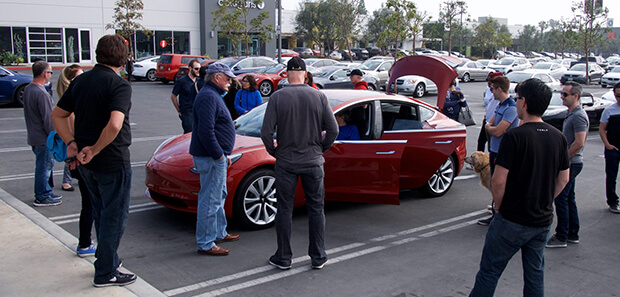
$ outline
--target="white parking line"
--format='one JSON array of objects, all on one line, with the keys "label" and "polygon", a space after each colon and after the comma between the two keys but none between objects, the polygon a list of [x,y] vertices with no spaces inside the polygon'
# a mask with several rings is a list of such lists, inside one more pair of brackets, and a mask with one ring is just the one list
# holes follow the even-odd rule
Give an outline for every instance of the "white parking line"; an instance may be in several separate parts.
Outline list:
[{"label": "white parking line", "polygon": [[[419,235],[402,238],[405,235],[409,235],[437,227],[466,219],[487,213],[485,209],[418,227],[401,231],[393,235],[377,237],[369,240],[365,243],[355,243],[325,251],[329,254],[333,254],[381,242],[387,242],[384,245],[369,247],[365,249],[340,255],[330,259],[326,265],[332,265],[340,262],[358,257],[424,238],[428,238],[437,235],[462,228],[476,223],[477,220],[470,220]],[[170,290],[163,292],[168,296],[174,296],[205,288],[226,282],[237,280],[242,278],[261,273],[274,270],[273,267],[267,265],[245,271],[190,285]],[[262,277],[204,293],[196,296],[216,296],[244,289],[276,280],[311,270],[309,264],[302,267],[294,268],[290,270],[282,271],[268,276]],[[307,256],[292,259],[292,264],[307,262],[311,259]],[[389,243],[389,239],[400,238],[399,240]]]},{"label": "white parking line", "polygon": [[13,130],[0,130],[0,134],[19,133],[27,132],[27,130],[25,129],[15,129]]},{"label": "white parking line", "polygon": [[24,117],[14,117],[10,118],[0,118],[0,121],[5,120],[24,120]]},{"label": "white parking line", "polygon": [[[154,202],[147,202],[147,203],[132,205],[129,206],[129,213],[133,213],[151,210],[156,209],[162,208],[164,207]],[[73,214],[51,217],[47,218],[58,225],[76,222],[78,222],[80,214],[78,212],[77,214]]]},{"label": "white parking line", "polygon": [[[177,135],[165,135],[163,136],[158,136],[146,137],[134,138],[132,139],[132,143],[139,142],[154,141],[159,140],[164,140]],[[33,149],[29,146],[25,146],[27,147],[22,147],[6,148],[0,149],[0,153],[14,152],[21,151],[30,151]],[[23,130],[24,133],[27,130]],[[1,130],[0,133],[4,133]],[[16,130],[11,130],[14,131]]]},{"label": "white parking line", "polygon": [[[34,178],[34,173],[28,173],[24,174],[20,174],[4,176],[0,176],[0,182],[17,180]],[[138,162],[133,162],[131,163],[131,167],[139,167],[143,166],[148,162],[146,161],[142,161]],[[64,169],[62,170],[57,170],[53,171],[53,175],[56,176],[61,175],[64,173]]]}]

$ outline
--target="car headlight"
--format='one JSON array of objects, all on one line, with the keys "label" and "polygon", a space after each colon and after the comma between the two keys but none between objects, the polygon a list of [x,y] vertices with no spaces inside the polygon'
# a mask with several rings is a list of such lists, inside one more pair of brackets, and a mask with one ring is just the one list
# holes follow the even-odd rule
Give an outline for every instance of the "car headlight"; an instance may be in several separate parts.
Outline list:
[{"label": "car headlight", "polygon": [[418,81],[415,79],[408,79],[404,81],[406,82],[404,83],[409,84],[414,84]]}]

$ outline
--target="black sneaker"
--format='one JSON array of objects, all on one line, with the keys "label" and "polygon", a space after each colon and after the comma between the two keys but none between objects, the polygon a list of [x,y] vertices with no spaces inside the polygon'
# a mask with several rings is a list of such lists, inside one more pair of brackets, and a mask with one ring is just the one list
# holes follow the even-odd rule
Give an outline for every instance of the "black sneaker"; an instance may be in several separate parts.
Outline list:
[{"label": "black sneaker", "polygon": [[579,238],[577,237],[574,238],[568,237],[567,240],[568,243],[577,244],[579,244]]},{"label": "black sneaker", "polygon": [[272,266],[273,266],[282,270],[287,270],[291,268],[291,266],[290,264],[286,265],[284,264],[280,261],[275,260],[273,256],[269,259],[268,263]]},{"label": "black sneaker", "polygon": [[493,218],[493,216],[490,217],[485,219],[478,220],[477,223],[478,224],[483,226],[487,226],[489,225]]},{"label": "black sneaker", "polygon": [[567,246],[567,241],[562,241],[558,239],[554,234],[547,242],[546,244],[546,248],[566,248]]},{"label": "black sneaker", "polygon": [[311,265],[312,269],[322,269],[325,265],[326,264],[328,263],[328,259],[324,259],[326,260],[322,263],[318,265],[314,265],[314,264]]},{"label": "black sneaker", "polygon": [[619,205],[610,205],[609,208],[610,212],[617,214],[620,214],[620,209]]},{"label": "black sneaker", "polygon": [[33,203],[34,206],[40,207],[53,206],[60,205],[62,202],[62,200],[58,199],[50,198],[52,197],[48,197],[42,200],[36,199],[35,199]]},{"label": "black sneaker", "polygon": [[118,271],[118,275],[105,282],[101,283],[96,283],[95,281],[94,286],[97,287],[118,286],[123,286],[131,284],[135,282],[137,278],[137,276],[133,274],[127,274],[119,272]]}]

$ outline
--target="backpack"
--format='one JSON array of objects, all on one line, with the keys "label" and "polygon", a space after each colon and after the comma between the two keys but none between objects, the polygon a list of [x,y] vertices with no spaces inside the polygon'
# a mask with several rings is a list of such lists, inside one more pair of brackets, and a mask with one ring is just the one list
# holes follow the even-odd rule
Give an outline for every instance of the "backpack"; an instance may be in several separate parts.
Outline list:
[{"label": "backpack", "polygon": [[67,146],[61,138],[56,131],[52,131],[48,136],[46,144],[52,156],[56,161],[60,162],[64,162],[67,158]]}]

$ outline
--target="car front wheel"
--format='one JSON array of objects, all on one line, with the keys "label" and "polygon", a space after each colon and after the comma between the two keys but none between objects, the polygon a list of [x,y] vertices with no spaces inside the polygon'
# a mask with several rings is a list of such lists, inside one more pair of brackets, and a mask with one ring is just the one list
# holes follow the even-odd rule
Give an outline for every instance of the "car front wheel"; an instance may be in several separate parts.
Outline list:
[{"label": "car front wheel", "polygon": [[438,197],[443,195],[448,192],[453,183],[455,177],[456,171],[456,163],[451,155],[436,171],[431,177],[423,188],[423,191],[427,194],[433,197]]},{"label": "car front wheel", "polygon": [[373,84],[369,84],[368,86],[368,90],[373,91],[377,90],[376,89],[376,88]]},{"label": "car front wheel", "polygon": [[463,82],[469,82],[470,80],[470,75],[467,73],[465,73],[462,78],[463,80]]},{"label": "car front wheel", "polygon": [[275,182],[275,172],[271,169],[264,168],[249,173],[242,181],[236,191],[233,206],[233,217],[244,227],[250,229],[257,229],[268,228],[274,224],[277,211],[277,206]]},{"label": "car front wheel", "polygon": [[417,96],[418,98],[423,97],[426,92],[425,87],[426,86],[422,83],[418,83],[420,84],[416,85],[414,93],[416,98]]},{"label": "car front wheel", "polygon": [[265,97],[270,95],[273,91],[273,86],[269,81],[265,80],[261,82],[259,86],[259,90],[261,94],[261,95]]},{"label": "car front wheel", "polygon": [[26,85],[20,85],[16,90],[14,94],[14,104],[19,107],[23,107],[24,99],[23,100],[24,90]]},{"label": "car front wheel", "polygon": [[152,82],[156,80],[155,74],[155,70],[153,69],[152,69],[147,72],[146,77],[148,80]]}]

